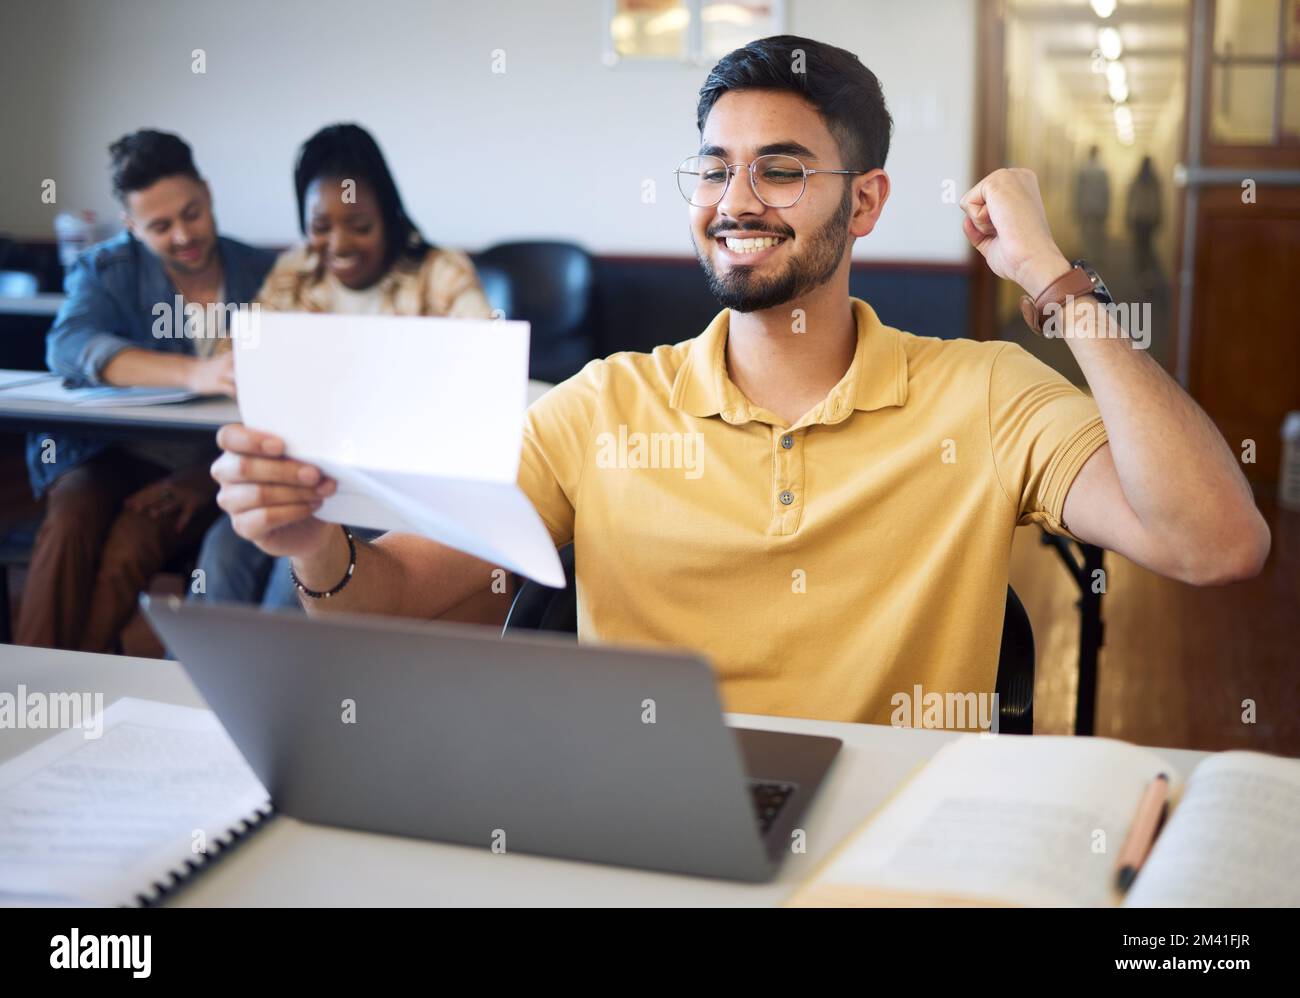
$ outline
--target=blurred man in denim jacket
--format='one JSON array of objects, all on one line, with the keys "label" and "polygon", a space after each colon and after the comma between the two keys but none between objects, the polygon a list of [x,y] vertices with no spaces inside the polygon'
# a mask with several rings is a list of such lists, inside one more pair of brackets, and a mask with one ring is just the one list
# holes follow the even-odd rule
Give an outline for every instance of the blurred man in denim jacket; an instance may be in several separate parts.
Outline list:
[{"label": "blurred man in denim jacket", "polygon": [[[114,192],[122,204],[126,232],[84,252],[66,276],[67,299],[47,337],[47,364],[71,386],[100,385],[173,387],[205,395],[234,395],[233,362],[224,322],[228,308],[252,302],[275,256],[216,234],[210,188],[197,172],[189,147],[176,135],[141,129],[111,145]],[[208,443],[112,440],[39,432],[28,439],[28,466],[34,492],[47,497],[46,513],[36,540],[15,634],[18,643],[92,651],[110,651],[134,610],[136,593],[176,552],[195,546],[217,513],[208,468],[215,451]]]}]

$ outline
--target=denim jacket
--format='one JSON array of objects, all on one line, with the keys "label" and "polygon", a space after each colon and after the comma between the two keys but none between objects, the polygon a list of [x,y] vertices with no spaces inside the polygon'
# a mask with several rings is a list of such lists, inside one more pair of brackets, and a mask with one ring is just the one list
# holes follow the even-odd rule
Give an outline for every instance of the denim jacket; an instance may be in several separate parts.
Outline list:
[{"label": "denim jacket", "polygon": [[[47,335],[46,362],[51,371],[62,376],[67,387],[102,385],[102,369],[124,348],[145,348],[170,353],[194,354],[194,341],[181,334],[162,338],[154,334],[156,303],[174,303],[177,292],[158,258],[128,232],[91,247],[79,256],[65,278],[66,299]],[[63,473],[101,453],[110,443],[96,437],[38,432],[27,436],[27,461],[32,490],[38,498]],[[276,255],[221,236],[217,243],[223,266],[226,302],[234,304],[252,303]],[[57,462],[47,464],[41,460],[45,440],[54,439]]]}]

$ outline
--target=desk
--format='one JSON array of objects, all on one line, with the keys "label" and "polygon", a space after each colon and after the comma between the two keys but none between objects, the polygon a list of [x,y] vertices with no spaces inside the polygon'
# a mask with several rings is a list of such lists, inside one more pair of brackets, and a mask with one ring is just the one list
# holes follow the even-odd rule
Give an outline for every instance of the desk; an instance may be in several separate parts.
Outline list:
[{"label": "desk", "polygon": [[94,407],[61,402],[6,398],[4,390],[0,390],[0,428],[43,431],[70,430],[114,437],[186,437],[201,436],[210,440],[221,425],[239,421],[239,410],[234,400],[227,398],[205,398],[163,405]]},{"label": "desk", "polygon": [[[844,746],[804,823],[809,852],[788,857],[777,879],[768,885],[751,885],[515,854],[495,855],[486,850],[305,824],[279,815],[172,898],[170,904],[182,906],[610,905],[615,906],[772,906],[784,901],[844,837],[861,824],[912,771],[951,739],[979,735],[732,714],[730,723],[773,730],[829,735],[843,739]],[[31,691],[102,692],[105,706],[125,695],[191,706],[205,705],[178,663],[0,645],[0,690],[14,691],[21,682]],[[0,732],[0,762],[32,747],[53,732],[25,730]],[[1206,753],[1161,749],[1160,753],[1185,776]]]},{"label": "desk", "polygon": [[66,297],[63,293],[40,293],[32,296],[10,297],[0,295],[0,315],[15,315],[56,316]]},{"label": "desk", "polygon": [[[32,430],[41,431],[64,429],[115,437],[202,437],[210,439],[220,426],[241,420],[236,402],[228,398],[204,398],[179,403],[145,406],[97,407],[75,405],[70,403],[7,398],[4,390],[0,388],[0,429]],[[530,404],[553,386],[542,381],[529,381],[526,401]]]}]

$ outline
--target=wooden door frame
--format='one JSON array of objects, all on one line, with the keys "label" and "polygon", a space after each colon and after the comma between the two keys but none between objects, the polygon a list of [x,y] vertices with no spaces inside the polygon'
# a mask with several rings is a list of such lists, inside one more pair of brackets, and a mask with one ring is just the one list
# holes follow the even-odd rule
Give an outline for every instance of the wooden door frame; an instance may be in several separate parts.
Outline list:
[{"label": "wooden door frame", "polygon": [[[1006,164],[1005,0],[976,0],[976,68],[974,120],[975,124],[973,159],[975,182]],[[969,254],[971,281],[970,337],[977,340],[995,340],[997,332],[997,295],[999,279],[990,270],[977,250],[971,247]]]},{"label": "wooden door frame", "polygon": [[[1007,164],[1006,127],[1007,114],[1005,44],[1007,0],[977,0],[974,163],[976,180]],[[969,335],[976,340],[995,340],[998,335],[997,295],[999,279],[984,264],[978,252],[971,248],[971,314]],[[1185,187],[1179,187],[1175,204],[1175,249],[1170,271],[1171,312],[1170,324],[1172,337],[1170,358],[1171,370],[1178,370],[1181,345],[1178,336],[1185,266],[1188,260],[1184,237],[1188,206]],[[1185,11],[1186,22],[1188,83],[1184,97],[1183,119],[1180,130],[1179,151],[1181,163],[1188,164],[1192,135],[1190,131],[1192,90],[1196,83],[1192,80],[1197,44],[1196,9],[1207,0],[1187,0]]]}]

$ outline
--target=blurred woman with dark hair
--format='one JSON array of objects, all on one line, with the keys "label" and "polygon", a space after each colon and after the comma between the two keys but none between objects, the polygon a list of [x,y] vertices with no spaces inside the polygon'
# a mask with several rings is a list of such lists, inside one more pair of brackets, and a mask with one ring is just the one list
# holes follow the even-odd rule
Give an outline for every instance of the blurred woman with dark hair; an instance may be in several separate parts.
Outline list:
[{"label": "blurred woman with dark hair", "polygon": [[294,172],[299,224],[306,242],[281,255],[258,296],[263,307],[272,310],[420,315],[484,318],[491,312],[470,261],[464,254],[435,248],[427,242],[407,214],[387,164],[371,134],[355,124],[335,124],[318,131],[302,146]]},{"label": "blurred woman with dark hair", "polygon": [[[463,318],[489,318],[491,310],[470,260],[463,253],[437,248],[426,241],[406,211],[391,173],[373,136],[356,124],[333,124],[320,130],[302,145],[294,171],[299,225],[306,242],[283,253],[265,280],[257,299],[263,309],[282,311],[441,316]],[[206,536],[199,559],[209,600],[291,607],[299,606],[287,561],[270,557],[235,533],[228,516],[221,516]]]}]

